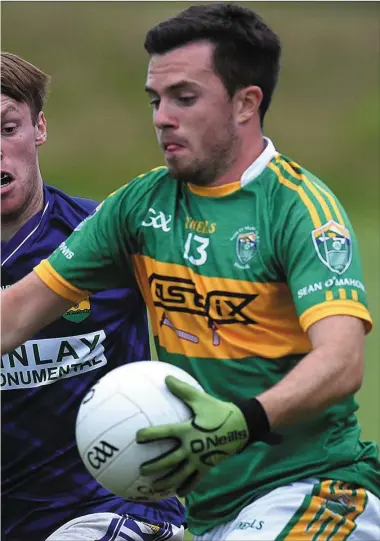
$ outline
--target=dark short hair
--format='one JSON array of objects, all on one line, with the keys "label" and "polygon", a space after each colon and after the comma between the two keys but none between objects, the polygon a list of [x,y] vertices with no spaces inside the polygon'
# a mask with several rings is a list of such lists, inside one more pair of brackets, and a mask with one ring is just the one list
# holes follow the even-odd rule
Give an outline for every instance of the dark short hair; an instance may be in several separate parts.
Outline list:
[{"label": "dark short hair", "polygon": [[177,15],[158,24],[148,31],[144,46],[149,55],[162,54],[192,42],[205,40],[215,44],[213,59],[215,71],[223,83],[230,98],[240,89],[251,85],[259,86],[263,93],[263,98],[260,108],[260,119],[262,123],[269,106],[278,79],[281,50],[281,45],[278,37],[264,22],[258,15],[249,9],[235,4],[225,3],[196,4],[184,10]]},{"label": "dark short hair", "polygon": [[17,55],[7,52],[1,52],[1,93],[17,101],[26,103],[30,108],[33,122],[35,122],[39,113],[43,109],[47,95],[50,77],[35,66]]}]

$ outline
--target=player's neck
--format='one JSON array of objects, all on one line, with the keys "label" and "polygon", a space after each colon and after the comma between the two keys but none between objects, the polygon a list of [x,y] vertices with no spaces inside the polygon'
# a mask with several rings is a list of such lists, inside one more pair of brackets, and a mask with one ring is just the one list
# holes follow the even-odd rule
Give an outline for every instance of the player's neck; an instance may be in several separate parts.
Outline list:
[{"label": "player's neck", "polygon": [[24,207],[17,214],[1,217],[1,241],[8,242],[29,220],[43,208],[43,189],[42,178],[37,189]]},{"label": "player's neck", "polygon": [[260,136],[252,140],[252,138],[245,138],[241,143],[237,158],[223,174],[217,177],[213,183],[208,186],[219,186],[232,183],[238,181],[251,164],[262,154],[266,146],[266,142],[261,133]]}]

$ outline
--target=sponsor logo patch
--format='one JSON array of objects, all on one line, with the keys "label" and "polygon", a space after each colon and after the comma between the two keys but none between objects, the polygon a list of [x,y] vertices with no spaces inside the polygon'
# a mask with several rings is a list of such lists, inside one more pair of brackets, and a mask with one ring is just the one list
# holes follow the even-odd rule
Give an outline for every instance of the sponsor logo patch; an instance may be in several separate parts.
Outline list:
[{"label": "sponsor logo patch", "polygon": [[90,315],[91,310],[90,301],[88,297],[81,302],[73,306],[66,312],[62,316],[67,320],[76,323],[82,322],[84,320]]},{"label": "sponsor logo patch", "polygon": [[66,259],[72,259],[74,255],[75,255],[73,251],[69,249],[65,241],[64,241],[59,245],[58,249],[63,255]]},{"label": "sponsor logo patch", "polygon": [[165,232],[170,232],[171,228],[170,224],[172,219],[172,215],[166,215],[161,211],[157,211],[153,208],[149,208],[148,212],[148,216],[146,218],[142,223],[142,227],[152,227],[156,229],[161,229]]},{"label": "sponsor logo patch", "polygon": [[[231,291],[215,290],[208,291],[204,297],[197,289],[195,283],[190,280],[160,275],[154,273],[150,275],[149,280],[153,298],[154,305],[163,309],[169,312],[179,312],[199,315],[207,317],[209,322],[213,322],[219,324],[234,324],[238,323],[246,325],[257,323],[252,318],[251,304],[257,296],[257,294],[235,292]],[[160,325],[171,326],[170,322],[164,317]],[[190,341],[197,342],[197,337]]]},{"label": "sponsor logo patch", "polygon": [[62,379],[70,378],[99,368],[107,364],[107,360],[104,354],[104,343],[106,336],[103,329],[95,332],[74,336],[33,340],[28,341],[14,350],[1,357],[0,387],[2,391],[7,390],[31,388],[50,384]]}]

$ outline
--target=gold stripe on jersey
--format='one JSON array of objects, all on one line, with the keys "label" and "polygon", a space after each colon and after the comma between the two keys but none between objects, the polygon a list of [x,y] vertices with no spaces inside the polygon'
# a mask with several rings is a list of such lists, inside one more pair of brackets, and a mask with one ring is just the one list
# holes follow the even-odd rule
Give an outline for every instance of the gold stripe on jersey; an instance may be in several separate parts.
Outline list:
[{"label": "gold stripe on jersey", "polygon": [[[353,532],[356,527],[356,518],[364,511],[367,500],[367,495],[365,490],[361,488],[357,489],[352,488],[337,481],[326,480],[320,483],[318,493],[305,497],[305,501],[310,500],[305,510],[300,509],[301,513],[298,520],[292,525],[290,530],[284,536],[280,534],[279,539],[285,541],[327,541],[332,538],[335,541],[345,541],[349,535]],[[342,509],[343,513],[339,512]]]},{"label": "gold stripe on jersey", "polygon": [[330,202],[330,203],[333,208],[339,223],[345,227],[345,223],[342,215],[336,200],[334,196],[326,190],[316,182],[314,184],[317,189],[327,197]]},{"label": "gold stripe on jersey", "polygon": [[315,205],[305,191],[302,184],[294,184],[282,174],[281,170],[277,164],[283,165],[282,161],[277,158],[275,164],[273,161],[268,164],[268,166],[276,175],[279,182],[287,187],[292,190],[296,191],[307,208],[309,212],[315,229],[321,227],[322,223]]},{"label": "gold stripe on jersey", "polygon": [[150,257],[139,254],[132,257],[137,278],[151,316],[153,333],[158,336],[160,345],[170,353],[184,355],[188,357],[226,359],[243,359],[249,357],[279,358],[289,355],[308,353],[311,349],[310,341],[300,327],[293,300],[288,286],[284,283],[260,283],[228,278],[203,276],[182,265],[155,261]]},{"label": "gold stripe on jersey", "polygon": [[301,172],[297,172],[292,166],[293,164],[298,170],[302,170],[300,166],[294,162],[290,164],[283,159],[279,158],[279,162],[284,169],[286,170],[288,174],[297,180],[302,182],[312,193],[319,203],[325,215],[327,222],[333,219],[331,212],[326,202],[322,196],[317,190],[313,183],[309,180],[305,174]]},{"label": "gold stripe on jersey", "polygon": [[358,293],[357,291],[352,289],[351,292],[352,299],[355,301],[358,301]]},{"label": "gold stripe on jersey", "polygon": [[[345,224],[341,213],[338,205],[336,201],[334,196],[326,190],[315,181],[309,180],[304,173],[297,173],[292,167],[296,168],[298,171],[302,171],[301,166],[296,162],[293,161],[289,163],[285,162],[288,165],[289,169],[293,171],[293,175],[297,178],[301,179],[308,185],[310,184],[313,188],[313,190],[318,190],[322,194],[326,196],[332,207],[335,213],[337,219],[340,224],[344,226]],[[317,198],[321,205],[322,204],[319,198],[320,196],[312,191]],[[327,203],[323,202],[324,206]]]},{"label": "gold stripe on jersey", "polygon": [[342,288],[339,288],[338,292],[339,294],[339,299],[344,300],[346,300],[347,297],[346,290]]},{"label": "gold stripe on jersey", "polygon": [[348,299],[344,300],[332,300],[315,305],[309,308],[300,315],[300,324],[303,330],[306,332],[312,324],[326,317],[336,315],[349,315],[363,320],[364,322],[367,334],[372,328],[372,320],[369,312],[366,307],[362,304],[353,300]]},{"label": "gold stripe on jersey", "polygon": [[49,262],[47,259],[43,260],[33,269],[42,281],[53,291],[62,297],[76,304],[82,301],[91,294],[89,291],[78,289],[67,281],[60,275],[56,271]]}]

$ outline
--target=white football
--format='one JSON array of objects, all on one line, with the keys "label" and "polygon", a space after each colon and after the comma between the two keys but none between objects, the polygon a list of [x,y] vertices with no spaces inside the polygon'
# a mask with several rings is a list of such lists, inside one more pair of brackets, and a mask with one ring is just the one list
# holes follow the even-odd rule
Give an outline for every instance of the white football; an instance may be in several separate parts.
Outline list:
[{"label": "white football", "polygon": [[136,443],[136,432],[141,428],[184,421],[190,418],[192,414],[189,408],[169,391],[165,383],[166,376],[171,375],[201,390],[201,387],[195,379],[183,370],[167,363],[156,361],[142,361],[124,365],[113,370],[98,381],[88,392],[81,403],[76,419],[76,441],[80,456],[89,472],[102,486],[111,492],[132,501],[156,501],[174,495],[174,491],[155,492],[152,487],[153,476],[144,477],[139,474],[140,465],[144,462],[155,458],[173,448],[177,442],[171,439],[143,444]]}]

